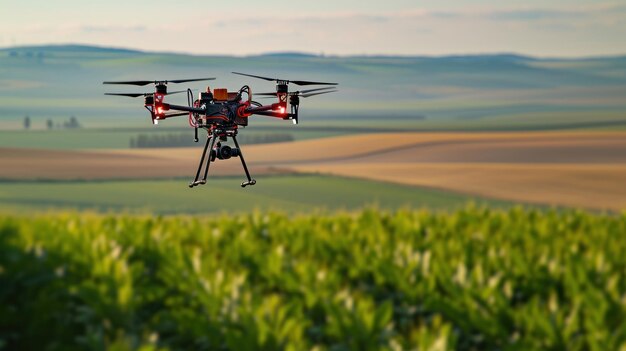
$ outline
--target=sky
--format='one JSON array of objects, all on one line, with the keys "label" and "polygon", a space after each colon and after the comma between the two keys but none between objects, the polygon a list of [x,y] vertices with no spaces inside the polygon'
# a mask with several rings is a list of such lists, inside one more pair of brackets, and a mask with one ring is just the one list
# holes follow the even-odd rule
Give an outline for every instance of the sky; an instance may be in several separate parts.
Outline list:
[{"label": "sky", "polygon": [[616,55],[626,54],[626,1],[552,0],[425,0],[323,0],[301,1],[268,0],[258,1],[166,0],[139,1],[121,0],[94,1],[76,0],[0,0],[0,47],[51,44],[82,44],[128,48],[148,51],[227,55],[247,55],[271,52],[301,52],[330,55],[431,55],[513,53],[544,57],[570,57]]}]

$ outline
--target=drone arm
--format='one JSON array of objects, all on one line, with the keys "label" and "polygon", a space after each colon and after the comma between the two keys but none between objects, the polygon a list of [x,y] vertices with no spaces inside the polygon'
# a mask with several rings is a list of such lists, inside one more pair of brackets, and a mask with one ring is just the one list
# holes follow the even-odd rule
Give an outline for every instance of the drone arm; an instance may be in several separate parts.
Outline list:
[{"label": "drone arm", "polygon": [[252,114],[257,115],[259,115],[273,117],[284,119],[290,119],[294,117],[296,115],[289,113],[281,113],[273,111],[259,111]]},{"label": "drone arm", "polygon": [[188,112],[183,112],[179,113],[172,113],[161,116],[160,115],[158,119],[162,120],[168,118],[182,116],[188,116]]},{"label": "drone arm", "polygon": [[280,104],[276,103],[276,104],[262,106],[256,107],[250,107],[245,110],[246,113],[253,114],[261,114],[258,112],[265,112],[269,111],[276,110],[280,108]]},{"label": "drone arm", "polygon": [[205,114],[205,109],[179,105],[176,105],[164,103],[163,105],[162,103],[163,110],[167,111],[170,110],[179,111],[183,111],[201,114]]},{"label": "drone arm", "polygon": [[246,108],[245,112],[249,115],[260,115],[274,117],[284,119],[293,119],[294,115],[285,112],[284,104],[278,103],[274,103],[274,104],[262,106],[254,107],[250,107]]}]

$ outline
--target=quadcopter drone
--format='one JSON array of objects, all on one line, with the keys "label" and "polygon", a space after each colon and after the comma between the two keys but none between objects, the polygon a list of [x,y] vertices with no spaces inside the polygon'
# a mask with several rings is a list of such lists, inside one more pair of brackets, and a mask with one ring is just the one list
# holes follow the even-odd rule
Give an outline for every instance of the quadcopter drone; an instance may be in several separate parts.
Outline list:
[{"label": "quadcopter drone", "polygon": [[[173,117],[188,116],[189,124],[194,130],[195,134],[194,141],[198,142],[198,129],[203,129],[207,131],[207,138],[194,180],[188,184],[190,188],[205,184],[211,162],[218,160],[226,160],[232,157],[239,157],[248,180],[241,183],[242,187],[256,184],[256,180],[251,178],[240,147],[236,137],[239,127],[247,127],[249,116],[256,115],[274,117],[292,121],[297,125],[300,99],[327,93],[336,92],[335,87],[338,83],[317,82],[271,78],[236,72],[231,72],[239,75],[276,82],[276,92],[255,94],[264,97],[276,97],[279,102],[265,105],[253,100],[250,87],[245,85],[236,92],[230,92],[226,89],[211,89],[207,87],[206,91],[199,93],[198,99],[193,100],[193,92],[189,89],[180,91],[168,92],[167,83],[180,83],[213,80],[216,78],[209,78],[151,81],[144,80],[132,81],[106,81],[102,84],[114,84],[144,86],[154,84],[155,88],[155,93],[104,93],[110,95],[132,97],[144,96],[144,107],[149,111],[152,123],[156,125],[162,120]],[[171,104],[164,102],[166,95],[187,92],[188,106]],[[288,87],[290,83],[301,86],[312,85],[328,85],[333,87],[316,88],[298,91],[289,91]],[[224,144],[230,136],[234,142],[234,148]],[[203,178],[199,180],[203,167],[205,172]]]}]

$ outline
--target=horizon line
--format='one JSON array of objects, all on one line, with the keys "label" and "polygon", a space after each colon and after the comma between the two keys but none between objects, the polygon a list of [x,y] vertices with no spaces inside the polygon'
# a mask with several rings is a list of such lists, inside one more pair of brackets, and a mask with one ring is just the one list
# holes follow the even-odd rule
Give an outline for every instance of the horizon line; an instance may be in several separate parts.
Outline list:
[{"label": "horizon line", "polygon": [[338,54],[315,53],[300,51],[270,51],[259,53],[244,54],[208,53],[195,53],[175,51],[154,51],[123,47],[110,46],[94,44],[68,43],[52,43],[48,44],[39,44],[0,46],[0,50],[7,51],[14,49],[68,47],[86,48],[122,51],[144,54],[160,54],[203,57],[235,57],[242,58],[279,55],[288,55],[327,58],[437,58],[469,57],[492,56],[507,56],[531,59],[544,60],[579,60],[617,58],[626,58],[626,53],[614,54],[606,54],[575,56],[542,56],[509,51],[498,51],[478,53],[459,53],[437,54],[400,54],[378,53],[359,53],[344,55]]}]

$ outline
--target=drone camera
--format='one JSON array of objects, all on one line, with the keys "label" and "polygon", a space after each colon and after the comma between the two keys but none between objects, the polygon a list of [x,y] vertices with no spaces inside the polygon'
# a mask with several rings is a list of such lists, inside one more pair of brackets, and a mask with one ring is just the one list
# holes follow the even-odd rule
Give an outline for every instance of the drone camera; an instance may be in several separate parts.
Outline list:
[{"label": "drone camera", "polygon": [[224,145],[219,147],[216,151],[216,155],[218,159],[222,160],[226,160],[231,158],[232,157],[236,157],[240,155],[240,152],[238,148],[232,148],[228,145]]}]

